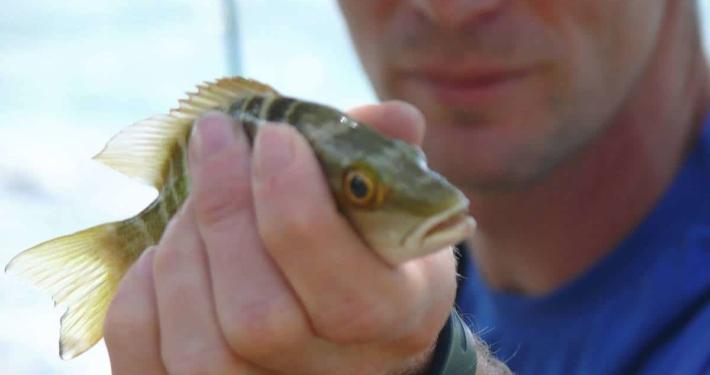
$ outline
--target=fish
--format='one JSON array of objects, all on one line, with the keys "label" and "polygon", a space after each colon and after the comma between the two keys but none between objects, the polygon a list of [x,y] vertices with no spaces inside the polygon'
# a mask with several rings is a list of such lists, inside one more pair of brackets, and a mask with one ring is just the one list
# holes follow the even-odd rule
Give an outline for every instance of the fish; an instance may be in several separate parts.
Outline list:
[{"label": "fish", "polygon": [[94,159],[122,173],[152,186],[159,192],[156,199],[138,214],[125,220],[103,224],[43,242],[20,253],[9,262],[5,272],[16,275],[49,292],[56,306],[64,309],[61,319],[59,351],[61,359],[71,359],[87,351],[102,338],[104,321],[109,305],[124,274],[146,248],[158,243],[169,221],[185,201],[190,191],[187,148],[194,122],[203,114],[210,111],[221,111],[233,117],[237,126],[243,126],[251,143],[261,125],[266,122],[293,126],[307,139],[317,158],[338,209],[365,243],[384,261],[393,266],[456,244],[471,234],[476,221],[468,214],[469,201],[462,192],[429,167],[421,149],[402,141],[385,137],[368,126],[329,106],[282,95],[268,85],[242,77],[226,77],[200,85],[167,114],[154,116],[131,125],[114,136]]}]

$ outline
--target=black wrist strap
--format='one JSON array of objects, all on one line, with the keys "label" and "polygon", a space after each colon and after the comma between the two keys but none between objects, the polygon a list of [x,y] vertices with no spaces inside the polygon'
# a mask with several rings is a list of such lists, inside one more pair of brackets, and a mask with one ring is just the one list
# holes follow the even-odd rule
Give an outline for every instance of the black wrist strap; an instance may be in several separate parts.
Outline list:
[{"label": "black wrist strap", "polygon": [[471,331],[454,308],[450,316],[439,335],[430,369],[427,375],[475,375],[477,362],[476,352],[475,352],[473,335]]}]

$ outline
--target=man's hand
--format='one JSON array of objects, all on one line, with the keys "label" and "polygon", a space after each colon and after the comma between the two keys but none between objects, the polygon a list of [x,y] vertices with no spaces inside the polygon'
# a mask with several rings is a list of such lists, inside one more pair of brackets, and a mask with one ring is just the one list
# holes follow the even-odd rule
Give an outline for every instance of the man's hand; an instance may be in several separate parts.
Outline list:
[{"label": "man's hand", "polygon": [[[362,241],[338,212],[313,152],[303,137],[289,126],[267,125],[259,131],[251,151],[243,130],[224,114],[210,113],[199,120],[190,145],[191,195],[169,225],[158,246],[147,251],[127,273],[109,311],[104,331],[114,374],[224,374],[393,375],[416,373],[426,366],[434,342],[449,313],[455,294],[455,260],[451,251],[443,251],[393,267],[387,265]],[[423,116],[409,105],[393,102],[356,109],[350,114],[389,135],[414,143],[421,143],[424,126]]]}]

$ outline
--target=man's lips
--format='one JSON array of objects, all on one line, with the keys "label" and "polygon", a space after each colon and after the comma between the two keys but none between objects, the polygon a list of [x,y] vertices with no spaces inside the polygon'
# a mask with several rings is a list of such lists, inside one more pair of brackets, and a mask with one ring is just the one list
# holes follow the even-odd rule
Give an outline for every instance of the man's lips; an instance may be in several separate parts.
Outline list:
[{"label": "man's lips", "polygon": [[507,69],[474,69],[448,70],[422,68],[409,70],[404,73],[405,80],[427,91],[440,100],[453,104],[473,105],[485,102],[509,91],[518,83],[532,73],[533,68]]}]

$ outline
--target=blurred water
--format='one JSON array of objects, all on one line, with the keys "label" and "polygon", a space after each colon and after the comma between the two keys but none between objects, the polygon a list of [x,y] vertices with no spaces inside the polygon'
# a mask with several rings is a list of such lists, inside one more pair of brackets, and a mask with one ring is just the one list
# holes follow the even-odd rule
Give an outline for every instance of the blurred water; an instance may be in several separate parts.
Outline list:
[{"label": "blurred water", "polygon": [[[4,4],[0,17],[0,229],[0,264],[4,264],[19,250],[48,238],[107,221],[127,217],[142,209],[152,198],[155,192],[89,160],[113,134],[126,125],[174,106],[178,97],[199,82],[228,74],[221,1],[155,0],[150,2],[135,0],[26,0]],[[277,8],[273,0],[242,0],[238,3],[244,74],[270,83],[284,93],[329,103],[344,108],[374,100],[347,41],[345,29],[332,0],[279,0]],[[103,343],[69,363],[58,359],[58,317],[48,296],[0,273],[0,374],[106,374],[110,372]],[[704,15],[710,14],[710,1],[700,0]],[[710,36],[710,23],[705,22],[705,34]]]}]

